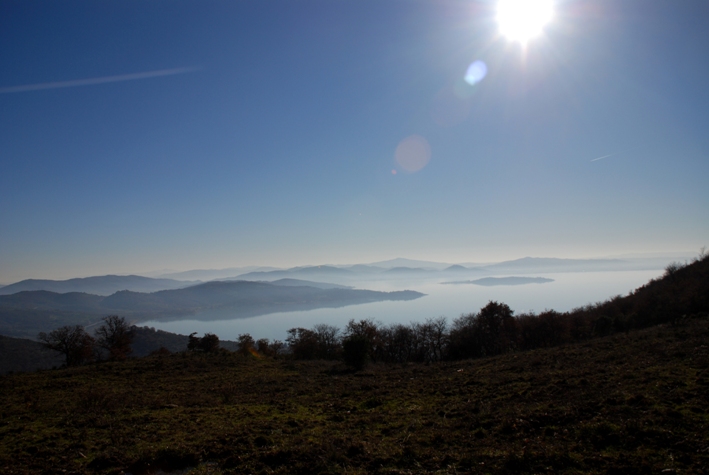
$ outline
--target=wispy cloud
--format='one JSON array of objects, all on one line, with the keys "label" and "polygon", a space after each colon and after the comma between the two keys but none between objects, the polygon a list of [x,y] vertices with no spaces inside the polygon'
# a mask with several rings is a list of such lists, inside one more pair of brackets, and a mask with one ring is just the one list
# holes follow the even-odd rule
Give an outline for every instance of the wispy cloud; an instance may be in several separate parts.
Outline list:
[{"label": "wispy cloud", "polygon": [[22,85],[7,87],[0,87],[0,94],[16,93],[50,89],[74,87],[93,85],[115,82],[129,81],[181,74],[197,71],[200,67],[182,67],[180,68],[166,69],[119,75],[55,82]]},{"label": "wispy cloud", "polygon": [[590,162],[598,161],[599,160],[613,156],[615,154],[608,154],[610,155],[606,155],[592,159]]}]

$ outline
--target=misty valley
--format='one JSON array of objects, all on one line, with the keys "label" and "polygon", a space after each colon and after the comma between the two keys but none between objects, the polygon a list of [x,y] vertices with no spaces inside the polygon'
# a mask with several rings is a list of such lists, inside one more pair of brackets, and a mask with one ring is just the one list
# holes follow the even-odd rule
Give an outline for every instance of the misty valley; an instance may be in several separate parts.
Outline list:
[{"label": "misty valley", "polygon": [[550,308],[560,311],[566,311],[579,306],[603,300],[614,295],[624,295],[662,273],[659,269],[642,271],[586,272],[551,274],[554,281],[541,285],[537,284],[506,286],[446,285],[435,280],[394,280],[362,282],[360,286],[387,292],[401,288],[410,289],[423,295],[411,300],[386,300],[334,308],[317,308],[306,310],[280,311],[247,318],[239,318],[237,313],[227,309],[205,310],[194,315],[176,319],[150,319],[139,324],[180,334],[199,333],[214,333],[225,339],[234,340],[239,334],[248,333],[257,338],[284,339],[287,331],[294,327],[310,328],[315,325],[323,323],[343,328],[349,320],[370,319],[386,324],[419,322],[443,316],[450,320],[478,310],[490,300],[504,302],[517,312],[540,311]]},{"label": "misty valley", "polygon": [[[243,332],[261,338],[283,339],[291,327],[306,327],[320,323],[342,325],[351,319],[367,318],[386,323],[407,323],[443,316],[450,319],[476,310],[490,300],[504,301],[519,312],[540,311],[549,308],[563,311],[615,295],[627,293],[661,272],[654,260],[589,259],[584,260],[525,258],[512,261],[483,265],[450,265],[441,263],[400,259],[366,265],[338,266],[310,266],[287,269],[233,269],[234,274],[205,282],[193,279],[194,273],[162,276],[155,278],[139,276],[101,276],[60,281],[46,280],[26,280],[0,288],[0,334],[34,339],[39,331],[50,331],[58,326],[79,324],[90,328],[107,315],[121,315],[133,324],[148,326],[180,334],[214,333],[225,339],[233,339]],[[202,271],[201,278],[213,277],[223,271]]]}]

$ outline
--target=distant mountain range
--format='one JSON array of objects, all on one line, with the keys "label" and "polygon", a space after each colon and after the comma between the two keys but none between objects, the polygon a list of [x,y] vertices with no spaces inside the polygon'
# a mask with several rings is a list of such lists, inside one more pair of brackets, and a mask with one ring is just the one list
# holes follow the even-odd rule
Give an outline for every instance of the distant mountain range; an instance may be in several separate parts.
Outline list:
[{"label": "distant mountain range", "polygon": [[296,267],[284,270],[251,272],[233,277],[239,280],[254,280],[271,281],[276,279],[301,277],[316,278],[329,281],[336,280],[343,282],[385,278],[408,277],[434,277],[439,274],[464,271],[474,274],[481,270],[468,268],[461,266],[451,266],[441,269],[401,266],[386,268],[369,265],[355,265],[348,267],[322,266]]},{"label": "distant mountain range", "polygon": [[168,279],[157,279],[133,275],[123,276],[107,275],[101,276],[60,280],[28,279],[9,285],[0,288],[0,295],[8,295],[23,291],[30,291],[43,290],[60,293],[75,292],[82,292],[106,296],[121,290],[127,290],[139,292],[152,292],[162,290],[182,288],[200,283]]},{"label": "distant mountain range", "polygon": [[271,281],[284,278],[313,278],[344,283],[370,280],[399,278],[404,279],[426,279],[468,275],[472,277],[484,275],[489,276],[512,274],[562,273],[567,272],[590,272],[663,269],[671,260],[637,258],[631,259],[573,259],[524,257],[520,259],[470,267],[459,264],[452,265],[427,261],[417,261],[405,259],[397,259],[370,264],[361,264],[349,266],[310,266],[279,270],[250,272],[232,277],[239,280]]},{"label": "distant mountain range", "polygon": [[396,258],[388,260],[376,262],[369,264],[371,266],[387,269],[398,267],[420,268],[428,270],[441,270],[452,265],[449,263],[443,263],[431,261],[409,259],[405,258]]},{"label": "distant mountain range", "polygon": [[225,279],[248,272],[257,271],[263,271],[278,270],[278,268],[265,266],[248,266],[244,267],[236,267],[221,269],[198,269],[179,272],[163,273],[156,275],[155,277],[167,279],[184,280],[207,281]]},{"label": "distant mountain range", "polygon": [[511,274],[527,274],[577,272],[590,272],[662,269],[677,257],[651,255],[647,257],[637,257],[597,259],[571,259],[530,257],[490,264],[452,264],[399,258],[370,264],[302,266],[285,269],[256,266],[210,270],[194,270],[164,274],[159,279],[134,275],[124,276],[109,275],[65,280],[50,280],[30,279],[0,287],[0,296],[28,290],[46,290],[59,293],[78,292],[107,296],[121,290],[129,290],[135,292],[152,292],[183,288],[199,284],[208,280],[222,280],[233,281],[242,280],[271,282],[284,279],[310,280],[309,286],[314,286],[313,281],[328,282],[332,285],[344,285],[382,279],[442,279],[456,277],[504,276]]},{"label": "distant mountain range", "polygon": [[521,277],[512,276],[508,277],[489,277],[473,280],[462,281],[444,282],[441,284],[472,284],[484,286],[511,286],[515,285],[538,284],[551,282],[555,281],[553,279],[538,277]]},{"label": "distant mountain range", "polygon": [[487,271],[499,273],[506,272],[517,272],[521,271],[540,272],[599,271],[618,270],[627,266],[629,262],[618,259],[571,259],[549,258],[538,258],[526,257],[519,259],[492,264],[481,268]]},{"label": "distant mountain range", "polygon": [[343,285],[328,283],[317,282],[305,280],[288,278],[285,278],[270,282],[270,284],[276,285],[287,286],[301,286],[312,287],[322,289],[350,289],[353,287]]},{"label": "distant mountain range", "polygon": [[[0,296],[0,334],[34,338],[39,331],[48,331],[66,324],[88,325],[98,321],[104,316],[113,314],[120,315],[133,322],[162,319],[178,319],[190,316],[194,318],[241,318],[279,312],[343,306],[389,300],[412,300],[425,295],[414,291],[383,292],[353,289],[338,285],[317,283],[312,286],[292,280],[287,280],[280,283],[241,281],[215,281],[184,288],[147,293],[123,290],[106,297],[80,292],[60,293],[45,291],[26,291]],[[203,312],[212,310],[226,310],[219,316],[204,317]]]},{"label": "distant mountain range", "polygon": [[328,279],[334,277],[338,277],[342,278],[355,277],[356,273],[350,270],[345,269],[332,266],[308,266],[304,267],[297,267],[285,270],[261,271],[251,272],[234,277],[232,279],[245,280],[264,280],[269,281],[282,278],[293,278],[294,276],[313,277],[323,279]]}]

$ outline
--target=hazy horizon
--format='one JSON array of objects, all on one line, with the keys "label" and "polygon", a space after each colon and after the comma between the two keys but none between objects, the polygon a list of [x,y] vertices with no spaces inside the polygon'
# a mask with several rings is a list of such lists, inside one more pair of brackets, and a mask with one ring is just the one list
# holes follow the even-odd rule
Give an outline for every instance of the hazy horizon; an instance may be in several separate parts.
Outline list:
[{"label": "hazy horizon", "polygon": [[[453,265],[482,266],[530,257],[535,258],[584,259],[616,259],[639,260],[664,259],[668,263],[677,259],[681,262],[689,260],[697,256],[700,252],[682,251],[673,252],[631,253],[582,257],[534,256],[522,256],[506,259],[473,262],[469,261],[433,261],[426,259],[416,259],[399,256],[392,259],[374,260],[359,262],[311,262],[302,264],[277,266],[257,265],[232,265],[221,267],[199,267],[179,269],[159,269],[147,271],[105,272],[99,271],[83,275],[55,274],[49,273],[4,282],[0,280],[0,285],[7,285],[28,279],[66,280],[70,279],[109,275],[116,275],[123,276],[134,275],[155,278],[176,278],[169,275],[192,272],[216,272],[232,270],[247,272],[259,269],[273,269],[286,270],[300,267],[323,266],[348,267],[358,265],[375,265],[384,262],[402,259],[406,260],[427,262],[440,265]],[[663,268],[665,264],[658,264],[657,269]],[[179,280],[201,280],[184,278]],[[228,277],[235,277],[229,273]]]},{"label": "hazy horizon", "polygon": [[533,36],[500,21],[497,1],[279,0],[236,2],[186,0],[181,2],[8,0],[0,8],[0,285],[27,279],[64,279],[111,274],[140,274],[251,266],[290,267],[308,265],[369,263],[398,257],[450,263],[497,262],[525,257],[600,258],[637,253],[696,255],[709,241],[709,61],[709,3],[594,0],[556,0],[552,17]]}]

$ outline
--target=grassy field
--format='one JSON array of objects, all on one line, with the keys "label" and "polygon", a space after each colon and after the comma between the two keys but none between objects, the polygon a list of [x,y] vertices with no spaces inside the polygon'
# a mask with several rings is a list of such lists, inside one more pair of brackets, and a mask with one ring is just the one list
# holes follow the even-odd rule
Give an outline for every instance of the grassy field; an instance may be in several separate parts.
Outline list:
[{"label": "grassy field", "polygon": [[0,377],[0,472],[7,474],[42,473],[267,473],[618,473],[709,473],[709,319],[699,318],[567,346],[484,359],[426,365],[371,366],[356,373],[336,362],[298,362],[241,356],[234,353],[165,355],[72,368]]}]

